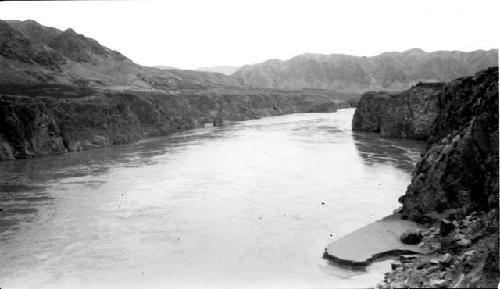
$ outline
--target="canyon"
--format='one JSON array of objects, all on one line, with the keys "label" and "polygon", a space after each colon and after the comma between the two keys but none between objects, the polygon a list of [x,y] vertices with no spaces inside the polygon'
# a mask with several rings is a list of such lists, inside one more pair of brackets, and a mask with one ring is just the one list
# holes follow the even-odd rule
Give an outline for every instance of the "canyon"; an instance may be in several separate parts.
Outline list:
[{"label": "canyon", "polygon": [[339,55],[303,54],[286,61],[270,60],[260,64],[243,66],[233,73],[234,67],[202,68],[225,71],[220,73],[141,66],[120,53],[70,29],[63,31],[29,21],[0,21],[0,161],[31,158],[137,142],[142,139],[169,135],[191,129],[294,113],[334,112],[341,108],[356,107],[349,141],[362,139],[358,132],[371,133],[376,137],[425,141],[425,149],[412,174],[410,184],[399,200],[402,206],[397,212],[401,218],[422,225],[416,233],[427,253],[413,256],[401,256],[378,287],[432,287],[441,286],[488,287],[497,286],[500,273],[498,266],[498,62],[498,49],[468,52],[448,51],[426,52],[417,48],[401,52],[389,52],[370,57]]},{"label": "canyon", "polygon": [[206,123],[212,123],[217,119],[236,121],[297,112],[332,111],[354,105],[359,98],[358,94],[323,90],[302,90],[252,89],[240,84],[237,80],[223,74],[184,70],[171,70],[140,66],[118,52],[102,46],[96,41],[69,29],[63,31],[41,25],[34,21],[0,21],[0,160],[33,157],[82,150],[132,142],[145,137],[153,137],[202,126]]}]

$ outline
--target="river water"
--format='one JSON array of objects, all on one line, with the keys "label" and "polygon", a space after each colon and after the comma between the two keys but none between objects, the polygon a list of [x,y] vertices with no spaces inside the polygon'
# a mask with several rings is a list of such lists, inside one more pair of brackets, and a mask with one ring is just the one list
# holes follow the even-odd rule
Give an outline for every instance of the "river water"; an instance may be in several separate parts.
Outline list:
[{"label": "river water", "polygon": [[420,143],[383,139],[373,134],[355,133],[350,130],[354,109],[344,109],[336,113],[322,114],[295,114],[234,123],[221,128],[201,128],[162,138],[147,140],[134,144],[28,160],[0,162],[0,288],[9,288],[326,288],[374,286],[390,268],[388,262],[377,263],[363,270],[336,267],[322,258],[323,249],[332,241],[388,214],[398,207],[397,198],[403,193],[410,181],[410,173],[422,149]]}]

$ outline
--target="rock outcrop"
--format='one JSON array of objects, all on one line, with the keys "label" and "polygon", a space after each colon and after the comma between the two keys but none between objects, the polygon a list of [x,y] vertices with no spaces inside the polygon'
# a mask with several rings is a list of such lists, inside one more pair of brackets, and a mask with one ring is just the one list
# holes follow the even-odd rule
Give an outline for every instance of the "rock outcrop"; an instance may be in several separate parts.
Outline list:
[{"label": "rock outcrop", "polygon": [[412,181],[406,193],[401,199],[403,206],[403,214],[412,219],[419,220],[429,213],[436,212],[440,213],[447,209],[460,209],[467,213],[473,210],[484,211],[498,206],[498,68],[491,68],[477,74],[473,77],[460,78],[446,85],[438,97],[438,115],[432,126],[426,152],[414,171]]},{"label": "rock outcrop", "polygon": [[420,83],[406,91],[400,92],[368,92],[362,95],[354,115],[352,123],[352,129],[356,131],[361,131],[378,132],[383,137],[405,138],[418,139],[428,139],[433,122],[437,116],[438,110],[438,95],[445,84],[439,83]]},{"label": "rock outcrop", "polygon": [[[353,130],[377,132],[384,137],[427,139],[426,149],[412,174],[412,180],[405,193],[399,200],[402,204],[401,214],[403,218],[426,224],[428,228],[422,231],[422,240],[419,245],[429,250],[430,254],[403,259],[392,265],[393,269],[377,287],[382,288],[417,287],[495,287],[500,279],[498,237],[499,176],[498,103],[498,67],[491,67],[472,76],[460,78],[448,83],[420,84],[404,92],[368,92],[361,97],[353,119]],[[403,235],[402,240],[409,236]]]},{"label": "rock outcrop", "polygon": [[288,60],[270,60],[258,64],[242,66],[237,72],[231,75],[245,85],[256,87],[296,89],[308,88],[327,89],[339,91],[362,92],[373,90],[404,90],[420,82],[443,82],[450,81],[456,78],[473,74],[488,67],[498,65],[498,50],[481,50],[470,52],[448,51],[438,51],[429,53],[419,49],[412,49],[402,52],[388,52],[375,56],[367,57],[338,54],[329,55],[313,54],[305,54],[296,56]]},{"label": "rock outcrop", "polygon": [[387,274],[385,280],[378,285],[379,288],[420,287],[496,287],[500,280],[499,255],[499,192],[498,173],[499,169],[498,116],[498,66],[480,72],[472,77],[460,78],[445,85],[437,97],[437,116],[432,125],[426,149],[412,176],[412,181],[405,194],[399,199],[403,206],[401,212],[404,218],[427,224],[428,228],[422,233],[423,239],[420,245],[430,250],[430,254],[416,257],[411,260],[401,260],[393,266],[393,271]]}]

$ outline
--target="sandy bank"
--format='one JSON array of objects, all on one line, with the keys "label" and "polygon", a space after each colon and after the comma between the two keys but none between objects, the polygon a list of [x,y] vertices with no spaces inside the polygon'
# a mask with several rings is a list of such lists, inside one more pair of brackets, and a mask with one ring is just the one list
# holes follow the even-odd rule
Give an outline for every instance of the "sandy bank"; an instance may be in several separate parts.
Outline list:
[{"label": "sandy bank", "polygon": [[359,229],[329,244],[323,255],[324,258],[340,264],[365,266],[373,262],[383,258],[407,254],[423,254],[428,252],[425,249],[416,245],[409,245],[403,244],[400,240],[400,236],[405,232],[412,229],[420,229],[419,225],[411,221],[406,220],[402,220],[398,214],[393,214]]}]

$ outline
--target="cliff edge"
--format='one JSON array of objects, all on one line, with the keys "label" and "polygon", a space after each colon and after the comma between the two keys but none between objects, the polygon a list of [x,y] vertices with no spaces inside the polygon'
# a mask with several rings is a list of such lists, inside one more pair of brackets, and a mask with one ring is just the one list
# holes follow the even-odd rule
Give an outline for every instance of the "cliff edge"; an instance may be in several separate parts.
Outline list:
[{"label": "cliff edge", "polygon": [[430,128],[426,150],[413,173],[411,182],[405,194],[400,199],[402,206],[401,213],[404,218],[425,224],[426,228],[421,231],[422,240],[419,246],[427,248],[431,253],[421,256],[414,256],[410,259],[402,259],[392,265],[393,269],[377,287],[382,288],[421,287],[496,287],[500,279],[499,261],[498,192],[498,160],[498,97],[498,67],[493,67],[478,73],[471,77],[460,78],[445,85],[434,98],[437,106],[437,115]]},{"label": "cliff edge", "polygon": [[401,92],[389,92],[385,91],[377,92],[371,91],[363,94],[357,106],[352,123],[352,129],[356,131],[361,131],[378,132],[383,137],[405,138],[418,139],[423,140],[429,138],[431,126],[438,114],[438,95],[444,85],[443,83],[421,83],[409,89]]}]

